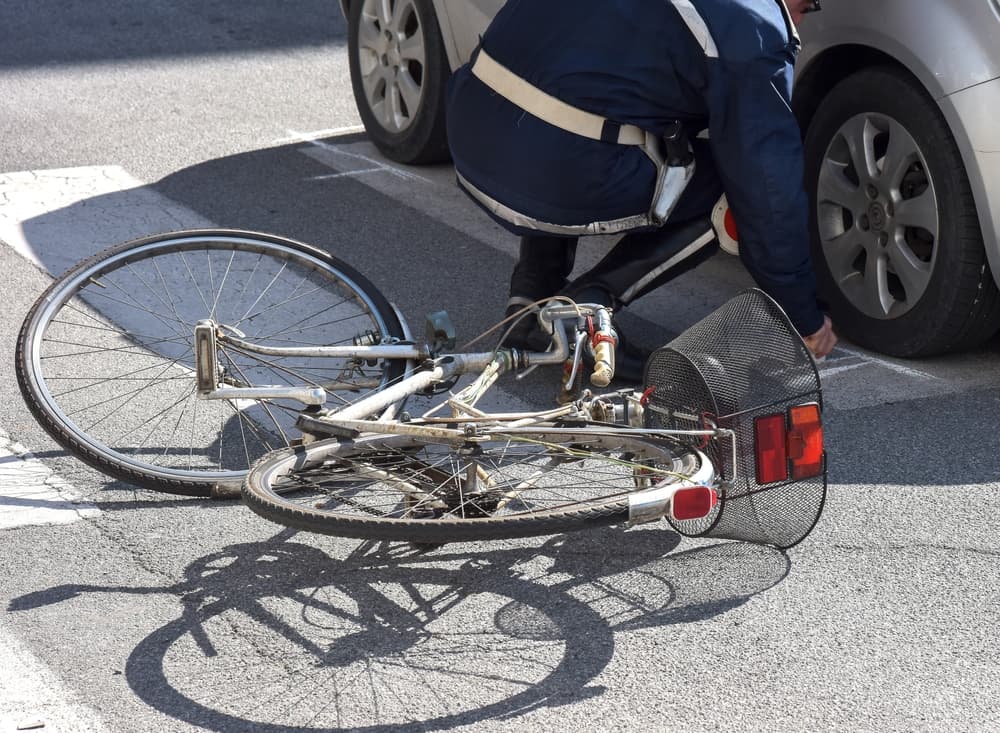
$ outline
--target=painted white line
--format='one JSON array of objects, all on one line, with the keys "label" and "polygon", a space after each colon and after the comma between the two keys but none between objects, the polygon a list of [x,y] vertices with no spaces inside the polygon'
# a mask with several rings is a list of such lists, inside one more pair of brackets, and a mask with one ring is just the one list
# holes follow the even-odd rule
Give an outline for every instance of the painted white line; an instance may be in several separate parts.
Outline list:
[{"label": "painted white line", "polygon": [[289,137],[279,138],[271,142],[273,144],[282,144],[306,142],[325,137],[333,137],[341,135],[357,134],[366,131],[363,125],[354,125],[335,128],[329,128],[307,132],[296,132],[288,131]]},{"label": "painted white line", "polygon": [[938,376],[886,360],[875,357],[869,354],[838,345],[837,349],[851,355],[893,371],[909,376],[926,380],[940,380]]},{"label": "painted white line", "polygon": [[0,725],[0,732],[5,733],[33,729],[63,733],[104,733],[108,730],[97,711],[83,704],[78,695],[68,689],[60,679],[4,626],[0,626]]},{"label": "painted white line", "polygon": [[53,274],[60,274],[78,261],[114,244],[150,234],[184,228],[213,226],[211,222],[156,192],[118,166],[93,166],[76,168],[0,173],[0,238],[26,258]]},{"label": "painted white line", "polygon": [[367,169],[386,172],[391,175],[410,181],[420,181],[424,183],[431,184],[430,180],[420,175],[363,154],[346,150],[343,146],[331,144],[324,141],[312,138],[308,134],[298,133],[294,131],[288,131],[290,135],[299,136],[303,144],[321,149],[336,156],[341,156],[348,159],[361,161],[366,164]]},{"label": "painted white line", "polygon": [[835,366],[836,365],[824,366],[819,369],[820,377],[828,377],[840,373],[863,367],[869,365],[865,362],[858,362],[847,365]]},{"label": "painted white line", "polygon": [[0,530],[29,526],[64,524],[99,515],[101,511],[91,504],[81,501],[72,486],[31,455],[27,449],[17,443],[11,441],[7,433],[0,429]]},{"label": "painted white line", "polygon": [[383,168],[369,168],[365,169],[360,169],[351,171],[328,174],[323,174],[311,177],[309,180],[323,180],[354,176],[369,173],[382,172]]}]

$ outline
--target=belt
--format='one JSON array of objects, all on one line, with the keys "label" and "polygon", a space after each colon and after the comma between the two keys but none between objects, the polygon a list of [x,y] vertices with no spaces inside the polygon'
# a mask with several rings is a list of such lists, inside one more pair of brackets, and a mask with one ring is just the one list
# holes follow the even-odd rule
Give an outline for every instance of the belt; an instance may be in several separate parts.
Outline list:
[{"label": "belt", "polygon": [[515,74],[492,58],[481,48],[472,67],[472,73],[494,91],[530,114],[558,128],[593,140],[646,147],[648,143],[646,131],[634,125],[617,123],[604,117],[572,106],[541,90]]}]

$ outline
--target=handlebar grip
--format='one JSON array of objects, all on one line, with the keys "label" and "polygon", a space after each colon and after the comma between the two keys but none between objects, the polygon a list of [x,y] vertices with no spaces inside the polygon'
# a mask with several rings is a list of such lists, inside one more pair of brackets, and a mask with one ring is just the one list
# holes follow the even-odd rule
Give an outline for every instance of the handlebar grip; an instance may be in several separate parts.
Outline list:
[{"label": "handlebar grip", "polygon": [[590,379],[592,385],[601,388],[607,387],[613,379],[615,367],[614,358],[614,343],[610,341],[601,341],[594,346],[595,364]]}]

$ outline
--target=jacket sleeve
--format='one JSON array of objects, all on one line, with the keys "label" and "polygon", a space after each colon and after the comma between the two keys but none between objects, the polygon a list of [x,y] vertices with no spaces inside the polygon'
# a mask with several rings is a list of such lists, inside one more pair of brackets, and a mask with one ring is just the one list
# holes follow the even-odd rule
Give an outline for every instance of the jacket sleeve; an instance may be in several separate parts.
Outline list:
[{"label": "jacket sleeve", "polygon": [[790,43],[768,51],[714,60],[709,71],[709,82],[706,89],[711,147],[738,229],[741,260],[758,285],[781,305],[801,335],[811,335],[823,325],[823,315],[817,303],[815,276],[811,266],[808,229],[808,205],[803,183],[802,145],[798,123],[790,107],[794,51]]}]

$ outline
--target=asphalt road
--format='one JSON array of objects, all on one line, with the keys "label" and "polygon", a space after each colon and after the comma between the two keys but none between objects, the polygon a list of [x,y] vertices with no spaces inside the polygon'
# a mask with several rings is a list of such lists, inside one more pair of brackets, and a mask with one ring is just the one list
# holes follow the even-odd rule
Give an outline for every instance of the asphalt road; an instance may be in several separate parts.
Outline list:
[{"label": "asphalt road", "polygon": [[[423,313],[447,308],[463,337],[473,337],[500,315],[516,244],[456,192],[448,166],[405,170],[381,158],[360,131],[348,80],[344,25],[333,0],[265,4],[222,0],[151,3],[0,0],[0,345],[0,733],[36,722],[56,731],[573,730],[997,730],[1000,726],[998,554],[1000,343],[970,354],[903,363],[844,344],[822,365],[830,483],[826,510],[812,536],[788,553],[746,544],[685,539],[658,525],[528,541],[451,545],[429,553],[293,532],[258,518],[239,504],[161,496],[104,478],[66,454],[35,424],[16,391],[13,346],[22,318],[54,274],[105,246],[159,230],[212,225],[264,230],[319,245],[363,271],[422,330]],[[751,284],[737,261],[722,255],[636,304],[627,322],[648,344],[667,340]],[[523,405],[551,399],[552,385],[537,374],[502,388],[501,400]],[[580,267],[606,251],[607,241],[585,242]]]}]

